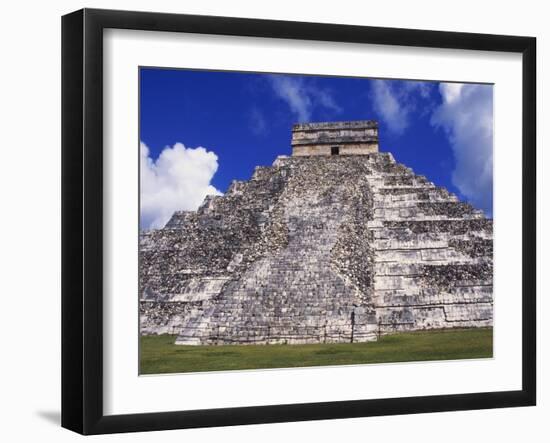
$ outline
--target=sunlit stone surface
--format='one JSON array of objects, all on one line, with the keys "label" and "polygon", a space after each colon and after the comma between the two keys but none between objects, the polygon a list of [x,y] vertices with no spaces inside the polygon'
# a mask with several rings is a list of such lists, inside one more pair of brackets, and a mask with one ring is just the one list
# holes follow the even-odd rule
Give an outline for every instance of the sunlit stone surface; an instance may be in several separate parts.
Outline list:
[{"label": "sunlit stone surface", "polygon": [[469,205],[458,201],[457,197],[395,161],[390,153],[362,152],[349,155],[340,152],[336,155],[278,157],[272,167],[257,167],[250,181],[233,183],[225,196],[208,197],[197,212],[177,212],[163,229],[143,232],[140,239],[140,325],[142,334],[178,333],[177,344],[237,344],[353,342],[375,340],[382,334],[423,329],[491,326],[493,310],[492,279],[492,221]]}]

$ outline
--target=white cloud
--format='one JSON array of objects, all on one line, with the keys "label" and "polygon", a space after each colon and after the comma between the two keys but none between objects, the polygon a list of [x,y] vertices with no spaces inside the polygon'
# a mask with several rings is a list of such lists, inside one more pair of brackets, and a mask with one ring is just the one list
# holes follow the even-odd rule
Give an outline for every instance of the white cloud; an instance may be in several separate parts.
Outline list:
[{"label": "white cloud", "polygon": [[460,83],[440,83],[440,91],[443,99],[445,103],[451,104],[460,98],[461,92],[464,85]]},{"label": "white cloud", "polygon": [[431,114],[431,125],[443,128],[446,132],[454,154],[456,166],[452,174],[452,182],[466,198],[475,206],[484,210],[487,215],[492,215],[492,170],[493,124],[492,87],[487,85],[451,83],[440,83],[441,104],[435,108],[432,98],[433,83],[427,82],[417,82],[413,81],[399,82],[380,80],[374,80],[372,84],[373,107],[390,131],[396,135],[401,135],[408,127],[412,120],[412,113]]},{"label": "white cloud", "polygon": [[156,160],[152,160],[149,155],[149,148],[142,142],[140,146],[140,158],[141,162],[140,171],[140,229],[162,228],[176,210],[195,210],[200,206],[206,195],[221,195],[220,191],[210,184],[212,178],[218,167],[218,158],[214,152],[208,151],[204,147],[192,148],[186,148],[182,143],[177,143],[172,147],[165,147]]},{"label": "white cloud", "polygon": [[329,90],[316,87],[314,83],[299,77],[286,76],[282,75],[273,75],[269,77],[272,88],[278,97],[287,103],[290,108],[291,112],[293,112],[300,122],[306,122],[310,120],[315,107],[319,107],[337,113],[341,112],[340,106],[336,103]]},{"label": "white cloud", "polygon": [[471,84],[441,83],[439,89],[442,99],[442,104],[434,111],[431,121],[434,126],[441,127],[446,131],[455,157],[456,167],[452,175],[453,183],[468,200],[475,206],[484,210],[487,215],[492,216],[493,192],[493,95],[492,86]]},{"label": "white cloud", "polygon": [[389,129],[389,130],[398,135],[403,133],[409,123],[408,118],[409,110],[405,103],[400,103],[398,95],[392,88],[388,81],[380,80],[375,80],[372,82],[373,102],[374,110],[379,114]]},{"label": "white cloud", "polygon": [[399,82],[388,80],[373,80],[371,84],[372,102],[374,110],[392,133],[396,135],[401,135],[410,126],[410,117],[411,113],[416,112],[421,104],[420,114],[425,115],[431,108],[431,102],[430,98],[433,87],[430,82],[411,81]]}]

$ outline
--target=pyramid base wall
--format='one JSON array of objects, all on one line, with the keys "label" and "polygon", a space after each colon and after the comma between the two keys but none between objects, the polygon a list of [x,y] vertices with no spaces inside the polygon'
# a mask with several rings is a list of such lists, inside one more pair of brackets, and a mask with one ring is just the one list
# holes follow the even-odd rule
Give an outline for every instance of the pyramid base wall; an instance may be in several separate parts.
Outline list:
[{"label": "pyramid base wall", "polygon": [[448,191],[435,185],[394,160],[388,152],[367,155],[347,156],[279,157],[271,167],[257,167],[250,181],[234,183],[223,197],[208,198],[197,212],[176,213],[164,229],[143,234],[140,246],[140,324],[141,334],[178,334],[176,344],[189,345],[344,343],[372,341],[386,334],[412,331],[493,326],[493,300],[492,221]]}]

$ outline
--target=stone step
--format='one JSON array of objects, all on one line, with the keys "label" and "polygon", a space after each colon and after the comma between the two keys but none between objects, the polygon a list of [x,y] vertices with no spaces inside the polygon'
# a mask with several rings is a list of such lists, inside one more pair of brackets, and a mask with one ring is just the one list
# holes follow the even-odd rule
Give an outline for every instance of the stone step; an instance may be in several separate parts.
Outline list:
[{"label": "stone step", "polygon": [[[278,158],[272,167],[257,167],[249,181],[233,182],[225,196],[207,198],[197,213],[176,213],[165,229],[140,234],[140,292],[154,303],[143,308],[141,328],[147,334],[179,327],[181,332],[178,342],[190,344],[320,342],[316,329],[301,331],[299,325],[314,326],[324,321],[342,330],[322,339],[333,342],[349,340],[352,309],[362,309],[369,313],[360,326],[363,340],[375,339],[377,334],[402,328],[403,330],[453,325],[486,324],[485,314],[475,317],[466,309],[445,308],[462,303],[484,312],[492,296],[492,282],[484,266],[492,257],[492,222],[484,219],[481,213],[459,202],[457,197],[395,161],[389,152],[357,158]],[[451,279],[457,286],[448,285],[448,265],[464,270],[464,276]],[[278,322],[277,337],[261,332],[261,328]],[[182,301],[168,307],[170,299]]]}]

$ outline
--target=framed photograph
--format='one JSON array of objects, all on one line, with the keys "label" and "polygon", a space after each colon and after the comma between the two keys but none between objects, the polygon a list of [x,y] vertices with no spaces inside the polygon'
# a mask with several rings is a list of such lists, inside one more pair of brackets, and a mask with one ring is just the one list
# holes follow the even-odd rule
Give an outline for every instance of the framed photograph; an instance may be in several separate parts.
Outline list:
[{"label": "framed photograph", "polygon": [[535,79],[536,42],[535,38],[233,18],[83,9],[62,19],[62,284],[62,426],[83,434],[93,434],[536,405],[535,281],[536,237]]}]

